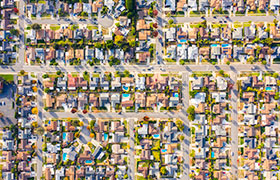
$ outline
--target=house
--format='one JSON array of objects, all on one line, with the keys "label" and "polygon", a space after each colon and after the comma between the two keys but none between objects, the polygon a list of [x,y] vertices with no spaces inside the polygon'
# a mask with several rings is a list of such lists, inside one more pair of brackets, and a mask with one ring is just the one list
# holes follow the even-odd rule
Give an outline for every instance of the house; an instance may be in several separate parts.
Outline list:
[{"label": "house", "polygon": [[186,10],[187,7],[186,0],[178,0],[177,3],[176,10],[177,12]]},{"label": "house", "polygon": [[171,29],[170,27],[166,33],[166,40],[170,42],[171,41],[175,41],[176,35],[176,28],[172,27]]},{"label": "house", "polygon": [[51,95],[50,94],[46,94],[46,107],[49,108],[53,108],[55,102],[55,98]]},{"label": "house", "polygon": [[139,41],[145,41],[149,39],[147,38],[151,35],[151,31],[147,30],[143,30],[138,33],[139,39]]},{"label": "house", "polygon": [[202,47],[200,48],[199,49],[199,54],[202,58],[203,56],[203,59],[209,59],[210,51],[210,47]]},{"label": "house", "polygon": [[103,0],[96,0],[98,1],[94,1],[92,4],[92,12],[94,13],[98,13],[98,12],[103,6]]},{"label": "house", "polygon": [[77,84],[78,77],[77,79],[77,77],[74,77],[70,74],[68,74],[68,81],[67,82],[68,86],[68,90],[76,90],[78,82]]},{"label": "house", "polygon": [[195,60],[195,62],[198,58],[198,47],[195,45],[191,45],[193,46],[189,46],[188,49],[188,59],[193,60]]},{"label": "house", "polygon": [[99,103],[100,107],[106,107],[109,103],[110,105],[109,100],[109,93],[100,93],[99,99]]},{"label": "house", "polygon": [[191,29],[190,28],[188,32],[189,38],[190,41],[195,41],[197,38],[198,28],[192,28]]},{"label": "house", "polygon": [[209,4],[208,0],[199,0],[199,11],[206,11],[209,6]]},{"label": "house", "polygon": [[99,77],[91,77],[90,80],[89,84],[90,90],[94,90],[99,87],[99,81],[100,81]]},{"label": "house", "polygon": [[171,45],[167,47],[166,51],[167,55],[166,53],[167,58],[174,59],[176,59],[176,45]]},{"label": "house", "polygon": [[219,44],[212,44],[211,47],[211,59],[220,59],[221,52],[221,48]]},{"label": "house", "polygon": [[140,60],[139,61],[139,63],[146,63],[150,62],[150,52],[140,52],[136,54],[136,59]]},{"label": "house", "polygon": [[220,76],[218,76],[217,79],[217,86],[218,90],[219,90],[223,91],[227,89],[227,82],[225,78]]},{"label": "house", "polygon": [[150,25],[147,23],[146,22],[144,19],[141,19],[137,21],[136,29],[137,31],[142,30],[149,30],[150,29]]},{"label": "house", "polygon": [[167,11],[174,11],[172,12],[176,11],[176,1],[174,0],[166,0],[165,2],[165,6],[164,10]]},{"label": "house", "polygon": [[77,87],[81,87],[83,90],[87,90],[88,88],[88,81],[87,81],[82,77],[78,77],[77,80]]},{"label": "house", "polygon": [[246,4],[250,9],[251,11],[255,11],[256,9],[256,1],[252,0],[247,0]]},{"label": "house", "polygon": [[260,39],[264,39],[268,38],[268,31],[267,33],[263,27],[258,27],[258,36]]},{"label": "house", "polygon": [[191,10],[192,11],[197,11],[198,10],[197,1],[195,0],[188,0],[188,6]]},{"label": "house", "polygon": [[155,106],[157,102],[157,98],[156,94],[151,94],[151,95],[147,97],[146,102],[146,107],[151,107]]},{"label": "house", "polygon": [[75,3],[74,5],[74,9],[73,13],[74,11],[74,16],[77,15],[79,15],[83,10],[83,4],[81,3]]},{"label": "house", "polygon": [[98,107],[99,105],[98,96],[92,93],[90,94],[89,95],[89,105],[94,107]]},{"label": "house", "polygon": [[230,41],[232,37],[231,32],[232,34],[231,29],[229,26],[225,26],[227,27],[222,27],[221,30],[221,39],[225,41]]},{"label": "house", "polygon": [[245,10],[245,5],[244,0],[237,0],[237,11],[243,13]]},{"label": "house", "polygon": [[173,106],[170,106],[169,102],[169,98],[163,93],[159,93],[158,95],[157,93],[157,101],[160,107],[165,107],[165,108],[169,106],[171,107],[176,107],[179,101],[176,101],[179,99],[172,99],[171,105]]},{"label": "house", "polygon": [[208,39],[209,37],[207,30],[206,32],[207,29],[203,27],[200,27],[199,30],[199,34],[202,39]]},{"label": "house", "polygon": [[270,38],[276,39],[280,39],[280,30],[279,26],[273,25],[271,25],[270,28]]},{"label": "house", "polygon": [[135,95],[135,106],[139,108],[140,106],[142,108],[146,106],[146,94],[144,93],[136,92]]},{"label": "house", "polygon": [[116,106],[116,104],[120,104],[120,94],[118,93],[112,93],[111,96],[111,100],[110,98],[112,108],[115,108]]},{"label": "house", "polygon": [[135,81],[135,89],[137,90],[141,90],[142,91],[146,89],[145,82],[146,82],[146,78],[143,76],[140,77],[138,76]]},{"label": "house", "polygon": [[221,8],[222,2],[223,1],[217,0],[210,0],[210,7],[216,9],[214,10],[219,10]]},{"label": "house", "polygon": [[251,39],[255,39],[256,33],[256,28],[255,24],[251,24],[248,28],[248,26],[244,27],[244,34],[245,38],[251,40]]},{"label": "house", "polygon": [[177,57],[177,60],[183,59],[184,60],[188,58],[188,46],[184,44],[182,45],[183,44],[178,44],[177,47],[177,55],[176,53]]},{"label": "house", "polygon": [[61,77],[57,78],[57,88],[60,88],[62,90],[66,90],[67,86],[67,77]]},{"label": "house", "polygon": [[[243,31],[242,27],[238,27],[240,28],[234,28],[232,35],[233,40],[234,39],[241,40],[243,39],[243,34],[242,36]],[[248,32],[246,33],[251,33],[251,32],[247,30]]]},{"label": "house", "polygon": [[194,80],[192,82],[192,89],[194,90],[198,90],[202,88],[204,86],[203,81],[204,80],[203,77],[194,77]]},{"label": "house", "polygon": [[87,104],[88,104],[88,95],[85,93],[79,93],[78,96],[78,109],[80,110],[84,110],[85,109]]},{"label": "house", "polygon": [[213,28],[211,32],[211,38],[216,40],[217,42],[220,38],[220,31],[219,27],[215,27],[217,28]]},{"label": "house", "polygon": [[68,94],[61,94],[57,96],[56,101],[56,107],[58,108],[62,107],[66,107],[67,95]]}]

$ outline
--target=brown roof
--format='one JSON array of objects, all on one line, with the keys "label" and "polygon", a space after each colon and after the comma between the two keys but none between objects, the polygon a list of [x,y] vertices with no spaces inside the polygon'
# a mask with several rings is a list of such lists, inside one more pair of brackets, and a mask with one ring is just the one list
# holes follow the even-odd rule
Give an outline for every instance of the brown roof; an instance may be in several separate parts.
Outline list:
[{"label": "brown roof", "polygon": [[146,103],[146,107],[152,107],[152,105],[155,105],[157,101],[156,102],[157,97],[156,94],[151,94],[151,95],[147,97]]},{"label": "brown roof", "polygon": [[37,30],[36,33],[36,39],[40,40],[45,39],[45,30],[43,29],[39,29],[41,30]]},{"label": "brown roof", "polygon": [[147,25],[144,19],[141,19],[137,21],[136,31],[137,29],[137,31],[140,30],[144,30],[142,29],[146,30],[150,29],[150,25],[148,23]]},{"label": "brown roof", "polygon": [[147,40],[148,38],[151,34],[152,33],[148,30],[143,30],[145,31],[140,31],[138,35],[139,37],[140,42],[142,40]]},{"label": "brown roof", "polygon": [[66,103],[67,97],[67,95],[65,94],[61,94],[57,96],[56,101],[56,107],[62,107],[62,104],[65,103]]},{"label": "brown roof", "polygon": [[139,52],[138,55],[140,64],[141,63],[146,63],[147,61],[150,57],[150,52]]},{"label": "brown roof", "polygon": [[48,94],[46,94],[46,107],[50,108],[53,107],[54,102],[55,104],[55,99],[52,95]]},{"label": "brown roof", "polygon": [[75,56],[78,60],[78,58],[82,60],[84,59],[84,50],[82,49],[76,49],[75,52]]},{"label": "brown roof", "polygon": [[46,60],[51,60],[55,58],[55,49],[51,48],[47,51],[46,52],[46,58],[45,56]]},{"label": "brown roof", "polygon": [[89,97],[89,103],[92,103],[94,107],[98,107],[99,103],[98,101],[98,97],[96,96],[94,95],[96,94],[90,94]]}]

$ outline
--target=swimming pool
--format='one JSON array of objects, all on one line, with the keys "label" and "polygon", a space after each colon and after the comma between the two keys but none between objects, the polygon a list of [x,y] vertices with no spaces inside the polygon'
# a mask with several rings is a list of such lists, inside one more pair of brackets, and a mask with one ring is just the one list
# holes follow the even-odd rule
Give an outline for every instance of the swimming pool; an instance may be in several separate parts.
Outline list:
[{"label": "swimming pool", "polygon": [[85,163],[91,164],[92,162],[92,160],[86,160]]},{"label": "swimming pool", "polygon": [[106,133],[104,133],[104,140],[107,141],[108,139],[108,134]]},{"label": "swimming pool", "polygon": [[129,87],[123,86],[123,89],[126,91],[130,90],[129,89]]},{"label": "swimming pool", "polygon": [[67,159],[67,154],[65,153],[63,153],[63,161],[66,161]]},{"label": "swimming pool", "polygon": [[180,39],[180,42],[183,43],[187,42],[187,40],[185,39]]},{"label": "swimming pool", "polygon": [[179,44],[176,46],[181,47],[182,47],[182,44]]},{"label": "swimming pool", "polygon": [[273,89],[270,87],[266,87],[265,90],[270,91]]},{"label": "swimming pool", "polygon": [[159,138],[161,136],[158,134],[154,134],[153,137],[155,138]]},{"label": "swimming pool", "polygon": [[63,133],[63,140],[67,139],[66,138],[66,133]]},{"label": "swimming pool", "polygon": [[224,47],[228,47],[230,45],[228,44],[223,44],[220,46]]},{"label": "swimming pool", "polygon": [[173,93],[173,97],[179,97],[178,93]]},{"label": "swimming pool", "polygon": [[217,47],[219,45],[215,44],[212,44],[211,47]]},{"label": "swimming pool", "polygon": [[211,152],[211,158],[214,158],[214,152]]},{"label": "swimming pool", "polygon": [[161,149],[162,154],[163,153],[167,152],[167,149]]},{"label": "swimming pool", "polygon": [[123,97],[126,98],[130,97],[130,94],[122,94]]}]

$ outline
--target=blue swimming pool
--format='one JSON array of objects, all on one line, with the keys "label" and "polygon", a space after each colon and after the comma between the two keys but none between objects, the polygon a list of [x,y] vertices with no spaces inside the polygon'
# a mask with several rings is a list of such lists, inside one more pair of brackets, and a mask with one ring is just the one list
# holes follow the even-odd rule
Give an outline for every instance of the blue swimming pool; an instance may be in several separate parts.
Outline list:
[{"label": "blue swimming pool", "polygon": [[214,152],[211,152],[211,158],[214,158]]},{"label": "blue swimming pool", "polygon": [[130,90],[129,89],[129,87],[123,86],[123,89],[126,91]]},{"label": "blue swimming pool", "polygon": [[265,90],[270,91],[273,89],[270,87],[266,87]]},{"label": "blue swimming pool", "polygon": [[212,44],[211,47],[217,47],[219,45],[215,44]]},{"label": "blue swimming pool", "polygon": [[176,46],[181,47],[182,47],[182,44],[179,44]]},{"label": "blue swimming pool", "polygon": [[108,139],[108,134],[106,133],[104,133],[104,140],[107,141]]},{"label": "blue swimming pool", "polygon": [[162,154],[163,153],[167,152],[167,149],[161,149]]},{"label": "blue swimming pool", "polygon": [[67,139],[66,138],[66,133],[63,133],[63,140]]},{"label": "blue swimming pool", "polygon": [[223,44],[220,46],[224,47],[228,47],[230,45],[228,44]]},{"label": "blue swimming pool", "polygon": [[178,93],[173,93],[173,97],[179,97]]},{"label": "blue swimming pool", "polygon": [[154,134],[153,137],[155,138],[159,138],[161,136],[158,134]]},{"label": "blue swimming pool", "polygon": [[92,163],[92,160],[86,160],[85,163],[89,163],[88,164]]},{"label": "blue swimming pool", "polygon": [[128,98],[130,95],[131,94],[122,94],[124,98]]},{"label": "blue swimming pool", "polygon": [[185,39],[180,39],[180,42],[183,43],[187,42],[187,40]]},{"label": "blue swimming pool", "polygon": [[65,153],[63,153],[63,161],[66,161],[67,159],[67,154]]}]

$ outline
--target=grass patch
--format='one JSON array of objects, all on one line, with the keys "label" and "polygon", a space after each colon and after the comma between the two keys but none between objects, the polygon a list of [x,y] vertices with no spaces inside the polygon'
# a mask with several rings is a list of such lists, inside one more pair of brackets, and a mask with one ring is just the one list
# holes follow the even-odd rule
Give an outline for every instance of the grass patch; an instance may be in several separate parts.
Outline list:
[{"label": "grass patch", "polygon": [[244,22],[243,25],[245,27],[250,27],[251,25],[251,23],[249,22]]},{"label": "grass patch", "polygon": [[60,29],[60,25],[50,25],[50,29],[54,31],[59,30]]},{"label": "grass patch", "polygon": [[14,75],[8,74],[0,74],[0,78],[1,77],[5,80],[9,82],[13,81],[14,79]]},{"label": "grass patch", "polygon": [[98,27],[92,25],[88,25],[87,28],[89,30],[99,29],[98,28]]},{"label": "grass patch", "polygon": [[234,22],[234,28],[238,28],[242,27],[242,24],[239,22]]},{"label": "grass patch", "polygon": [[98,79],[99,75],[98,73],[94,73],[93,72],[92,77],[97,77]]}]

